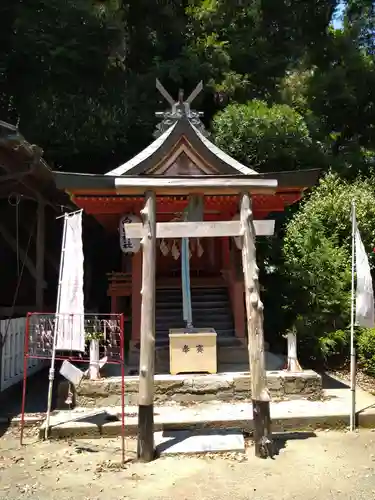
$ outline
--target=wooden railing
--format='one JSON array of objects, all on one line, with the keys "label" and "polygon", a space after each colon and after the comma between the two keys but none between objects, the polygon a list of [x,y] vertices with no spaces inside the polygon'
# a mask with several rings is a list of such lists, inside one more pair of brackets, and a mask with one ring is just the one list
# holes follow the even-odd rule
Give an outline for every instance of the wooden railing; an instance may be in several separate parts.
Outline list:
[{"label": "wooden railing", "polygon": [[[26,324],[26,317],[7,320],[0,320],[0,338],[4,344],[2,348],[0,347],[0,392],[16,384],[22,380],[24,371],[24,348]],[[27,377],[44,368],[45,361],[38,359],[29,358],[27,362]]]}]

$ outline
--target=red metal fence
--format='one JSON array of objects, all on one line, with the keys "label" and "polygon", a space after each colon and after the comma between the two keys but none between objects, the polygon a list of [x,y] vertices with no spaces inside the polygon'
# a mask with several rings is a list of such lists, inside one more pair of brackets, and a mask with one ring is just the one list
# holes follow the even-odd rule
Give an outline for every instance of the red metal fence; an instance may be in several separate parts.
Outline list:
[{"label": "red metal fence", "polygon": [[99,314],[93,313],[81,315],[71,314],[56,314],[35,312],[27,314],[24,344],[24,363],[21,424],[21,444],[23,438],[27,377],[27,368],[30,359],[52,360],[55,337],[59,335],[59,325],[64,324],[64,329],[70,324],[74,325],[78,321],[83,325],[85,336],[85,352],[71,350],[55,351],[55,361],[62,361],[67,360],[74,364],[90,363],[90,341],[94,339],[99,340],[99,358],[107,357],[106,364],[115,364],[121,367],[121,393],[122,445],[122,455],[124,461],[125,455],[124,439],[125,431],[124,413],[125,371],[124,360],[125,356],[124,349],[124,319],[123,314]]}]

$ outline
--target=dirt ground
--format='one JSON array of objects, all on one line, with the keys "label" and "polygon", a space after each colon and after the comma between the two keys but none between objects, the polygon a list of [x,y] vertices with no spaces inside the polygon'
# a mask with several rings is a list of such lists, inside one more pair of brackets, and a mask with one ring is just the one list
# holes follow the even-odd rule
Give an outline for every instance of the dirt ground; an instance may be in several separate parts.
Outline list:
[{"label": "dirt ground", "polygon": [[229,454],[223,457],[216,456],[196,457],[166,457],[149,464],[142,464],[133,462],[136,443],[132,440],[127,440],[127,456],[130,460],[124,468],[120,467],[120,440],[113,439],[40,442],[35,437],[35,431],[28,430],[25,447],[21,448],[18,441],[17,431],[14,429],[6,432],[0,440],[0,500],[30,499],[43,500],[97,499],[114,500],[126,499],[143,500],[165,500],[169,499],[192,500],[250,499],[257,500],[290,500],[301,499],[370,500],[375,498],[375,433],[363,430],[355,434],[334,431],[291,435],[287,439],[278,441],[280,451],[274,460],[262,460],[254,458],[254,450],[250,444],[245,455]]}]

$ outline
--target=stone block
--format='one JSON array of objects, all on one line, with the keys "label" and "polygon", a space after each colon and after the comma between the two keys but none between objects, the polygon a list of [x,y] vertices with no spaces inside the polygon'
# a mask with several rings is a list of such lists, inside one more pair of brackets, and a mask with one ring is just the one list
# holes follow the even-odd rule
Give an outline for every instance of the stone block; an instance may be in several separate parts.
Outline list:
[{"label": "stone block", "polygon": [[281,372],[275,372],[277,373],[273,373],[267,374],[267,385],[271,395],[275,395],[279,396],[284,394],[284,380],[282,374],[279,373]]},{"label": "stone block", "polygon": [[321,392],[321,377],[314,372],[310,371],[305,371],[296,373],[288,372],[284,372],[284,376],[285,394],[307,394],[317,393]]},{"label": "stone block", "polygon": [[233,389],[225,391],[220,391],[215,395],[215,399],[221,401],[229,401],[234,399],[234,393],[235,395],[234,387]]},{"label": "stone block", "polygon": [[172,379],[155,380],[155,393],[168,393],[177,391],[184,390],[184,379],[177,379],[177,380],[170,378]]},{"label": "stone block", "polygon": [[245,392],[247,397],[251,397],[251,382],[250,375],[239,375],[241,376],[234,377],[234,391],[237,392]]},{"label": "stone block", "polygon": [[197,378],[193,379],[192,392],[196,394],[205,393],[217,393],[220,391],[226,391],[233,388],[234,384],[233,379],[225,379],[221,377],[205,377],[201,378]]},{"label": "stone block", "polygon": [[306,376],[306,378],[304,390],[304,394],[312,394],[319,395],[322,391],[322,380],[321,376],[313,372],[310,376]]}]

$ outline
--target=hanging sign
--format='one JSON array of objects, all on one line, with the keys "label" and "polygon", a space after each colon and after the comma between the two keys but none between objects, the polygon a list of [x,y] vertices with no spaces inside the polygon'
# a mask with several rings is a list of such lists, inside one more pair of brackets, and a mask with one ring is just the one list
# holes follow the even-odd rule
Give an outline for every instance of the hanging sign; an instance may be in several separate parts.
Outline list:
[{"label": "hanging sign", "polygon": [[126,225],[133,223],[139,223],[143,221],[137,216],[133,214],[125,214],[120,218],[119,227],[119,231],[120,247],[123,253],[137,253],[140,249],[140,239],[131,239],[126,237]]}]

